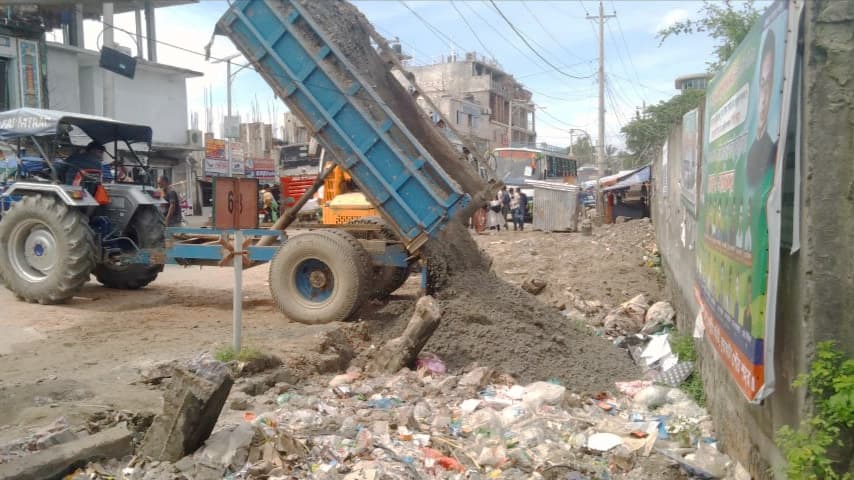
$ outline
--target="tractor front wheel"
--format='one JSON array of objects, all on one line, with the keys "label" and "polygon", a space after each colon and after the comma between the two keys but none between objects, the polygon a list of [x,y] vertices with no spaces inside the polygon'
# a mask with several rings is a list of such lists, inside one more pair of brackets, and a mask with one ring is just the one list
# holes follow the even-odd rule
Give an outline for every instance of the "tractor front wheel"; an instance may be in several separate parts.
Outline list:
[{"label": "tractor front wheel", "polygon": [[71,298],[88,280],[95,265],[95,250],[94,237],[85,215],[79,211],[68,208],[65,204],[53,197],[40,195],[31,195],[13,205],[0,222],[0,281],[19,298],[27,301],[48,304],[61,303]]}]

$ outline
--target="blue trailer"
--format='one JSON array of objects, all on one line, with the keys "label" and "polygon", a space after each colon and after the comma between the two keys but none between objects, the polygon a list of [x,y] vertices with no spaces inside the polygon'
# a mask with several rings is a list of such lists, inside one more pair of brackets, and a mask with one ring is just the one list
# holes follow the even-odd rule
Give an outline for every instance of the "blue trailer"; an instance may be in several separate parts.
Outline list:
[{"label": "blue trailer", "polygon": [[[305,120],[334,162],[348,171],[368,199],[375,205],[382,217],[327,228],[315,228],[289,237],[283,230],[192,228],[166,228],[163,246],[136,246],[110,258],[114,269],[168,265],[232,265],[235,250],[240,251],[240,263],[256,264],[270,262],[269,285],[278,307],[290,319],[305,323],[323,323],[350,318],[367,299],[388,295],[404,282],[415,262],[424,263],[418,254],[426,242],[435,236],[470,202],[470,198],[415,138],[298,3],[286,0],[235,0],[217,25],[217,32],[226,34],[288,106]],[[39,236],[23,238],[18,257],[37,270],[41,256],[32,253],[45,251]],[[247,239],[236,246],[234,239]],[[89,230],[97,228],[90,219]],[[41,227],[30,231],[43,232]]]}]

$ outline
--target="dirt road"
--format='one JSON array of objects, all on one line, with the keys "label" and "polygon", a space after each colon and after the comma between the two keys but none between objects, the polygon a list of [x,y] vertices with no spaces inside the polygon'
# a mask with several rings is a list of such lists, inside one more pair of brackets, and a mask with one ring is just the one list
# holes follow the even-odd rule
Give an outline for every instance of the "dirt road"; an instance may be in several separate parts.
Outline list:
[{"label": "dirt road", "polygon": [[[160,362],[186,358],[230,344],[232,328],[232,269],[184,268],[170,266],[150,287],[139,291],[108,290],[92,282],[70,304],[58,306],[39,306],[16,301],[8,291],[0,288],[0,364],[4,365],[0,378],[0,445],[19,436],[29,427],[47,424],[62,416],[73,424],[79,424],[90,414],[110,408],[134,411],[154,411],[160,408],[162,392],[134,383],[140,380],[139,371]],[[316,351],[324,332],[340,328],[341,324],[310,326],[290,323],[275,309],[266,286],[267,272],[265,265],[244,272],[244,343],[285,359],[293,359]]]},{"label": "dirt road", "polygon": [[[9,292],[0,288],[0,411],[0,445],[4,445],[63,416],[73,425],[82,425],[90,415],[110,409],[140,412],[160,410],[162,392],[140,383],[140,371],[162,362],[184,359],[231,344],[232,270],[169,267],[150,287],[139,291],[111,291],[91,282],[70,304],[58,306],[32,305],[15,300]],[[493,271],[509,282],[517,285],[530,278],[540,278],[549,284],[538,298],[555,306],[577,298],[602,301],[605,310],[639,293],[647,293],[653,300],[662,298],[656,271],[642,265],[642,258],[651,246],[651,224],[638,222],[619,225],[597,228],[593,236],[536,232],[505,232],[475,236],[479,245],[493,256]],[[370,306],[361,312],[362,323],[307,326],[288,322],[275,308],[268,292],[265,265],[244,272],[244,344],[283,358],[292,368],[304,367],[303,374],[312,374],[322,362],[321,346],[332,332],[341,333],[358,348],[381,340],[384,332],[395,329],[388,312],[402,313],[413,303],[419,283],[415,276],[384,307]]]}]

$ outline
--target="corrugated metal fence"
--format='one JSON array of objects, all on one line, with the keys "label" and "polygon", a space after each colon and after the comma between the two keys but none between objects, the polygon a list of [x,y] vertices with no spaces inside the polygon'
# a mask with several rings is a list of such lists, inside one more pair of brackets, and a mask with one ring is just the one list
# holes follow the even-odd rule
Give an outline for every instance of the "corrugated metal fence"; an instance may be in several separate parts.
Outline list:
[{"label": "corrugated metal fence", "polygon": [[526,184],[534,188],[533,217],[533,229],[547,231],[576,231],[579,186],[552,182],[526,180]]}]

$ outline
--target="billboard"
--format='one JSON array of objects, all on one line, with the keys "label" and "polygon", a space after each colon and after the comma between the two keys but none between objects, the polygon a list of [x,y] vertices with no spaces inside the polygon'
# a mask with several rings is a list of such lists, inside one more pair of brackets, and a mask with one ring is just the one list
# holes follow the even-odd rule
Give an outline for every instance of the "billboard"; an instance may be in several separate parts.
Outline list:
[{"label": "billboard", "polygon": [[226,143],[224,140],[212,139],[206,139],[205,144],[204,172],[205,176],[227,176],[229,173],[229,164],[226,155]]},{"label": "billboard", "polygon": [[793,62],[786,62],[787,27],[789,20],[788,2],[779,0],[768,8],[708,87],[703,128],[703,162],[697,214],[697,270],[695,294],[700,305],[702,324],[707,339],[713,345],[748,401],[759,401],[774,391],[773,358],[774,306],[776,302],[776,264],[779,253],[773,246],[779,243],[779,224],[769,203],[782,156],[778,156],[778,139],[786,138],[782,120],[788,103],[783,96],[785,71]]},{"label": "billboard", "polygon": [[247,175],[258,179],[260,183],[276,183],[276,174],[275,161],[271,158],[253,158],[251,159],[247,159]]},{"label": "billboard", "polygon": [[238,175],[242,176],[245,175],[245,157],[242,143],[232,141],[228,143],[228,147],[230,154],[230,175]]}]

